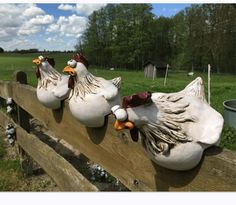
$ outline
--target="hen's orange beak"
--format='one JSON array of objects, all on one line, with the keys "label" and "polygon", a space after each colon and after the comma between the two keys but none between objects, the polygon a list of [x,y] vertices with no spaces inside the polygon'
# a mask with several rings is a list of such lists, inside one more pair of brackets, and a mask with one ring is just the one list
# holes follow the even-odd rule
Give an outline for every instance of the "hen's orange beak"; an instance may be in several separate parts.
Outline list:
[{"label": "hen's orange beak", "polygon": [[41,60],[37,58],[32,61],[32,62],[37,65],[40,65],[41,64]]},{"label": "hen's orange beak", "polygon": [[116,120],[114,124],[114,128],[118,131],[125,129],[133,129],[134,128],[134,124],[132,122],[128,121],[123,122]]},{"label": "hen's orange beak", "polygon": [[63,72],[67,73],[72,76],[75,76],[76,74],[75,70],[71,67],[70,66],[66,66],[63,71]]}]

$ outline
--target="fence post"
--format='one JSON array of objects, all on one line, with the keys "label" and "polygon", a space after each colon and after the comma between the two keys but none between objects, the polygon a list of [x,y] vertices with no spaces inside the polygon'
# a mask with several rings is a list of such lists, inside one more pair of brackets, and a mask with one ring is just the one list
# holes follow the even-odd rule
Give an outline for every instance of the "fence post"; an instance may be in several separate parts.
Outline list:
[{"label": "fence post", "polygon": [[211,82],[211,66],[212,65],[208,64],[208,102],[209,106],[211,103],[210,99],[211,97],[210,84],[211,84],[210,80]]},{"label": "fence post", "polygon": [[167,64],[166,67],[165,77],[164,82],[164,86],[166,86],[166,81],[168,74],[169,64]]},{"label": "fence post", "polygon": [[[30,156],[18,145],[17,144],[20,157],[21,168],[23,172],[26,176],[29,176],[33,174],[33,162]],[[17,120],[18,124],[28,132],[30,132],[30,115],[23,109],[18,105],[17,106]],[[20,83],[21,84],[27,84],[27,76],[25,72],[21,71],[15,71],[13,75],[13,80]]]}]

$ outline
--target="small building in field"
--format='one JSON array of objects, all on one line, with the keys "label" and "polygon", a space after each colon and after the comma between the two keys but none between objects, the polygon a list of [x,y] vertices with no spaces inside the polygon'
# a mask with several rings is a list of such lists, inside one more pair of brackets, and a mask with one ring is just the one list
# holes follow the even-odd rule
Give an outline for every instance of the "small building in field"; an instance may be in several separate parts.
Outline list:
[{"label": "small building in field", "polygon": [[156,78],[156,69],[157,71],[155,64],[149,61],[148,62],[144,64],[144,77],[149,78]]},{"label": "small building in field", "polygon": [[154,63],[150,61],[146,62],[148,63],[145,63],[143,67],[144,67],[144,76],[147,78],[153,78],[153,79],[157,77],[165,77],[166,70],[167,68],[167,64],[161,63],[157,64],[159,63]]}]

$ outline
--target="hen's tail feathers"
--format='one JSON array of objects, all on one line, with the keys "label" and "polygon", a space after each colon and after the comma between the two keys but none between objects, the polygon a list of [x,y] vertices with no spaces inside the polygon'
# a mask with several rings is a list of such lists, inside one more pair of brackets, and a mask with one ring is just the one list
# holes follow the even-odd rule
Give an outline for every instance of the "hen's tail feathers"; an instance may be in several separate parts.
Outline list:
[{"label": "hen's tail feathers", "polygon": [[197,97],[203,101],[206,101],[205,96],[204,90],[204,86],[203,81],[201,77],[197,77],[196,79],[186,86],[184,90],[182,92],[186,93],[184,94],[186,95],[193,96]]},{"label": "hen's tail feathers", "polygon": [[119,89],[121,86],[121,77],[119,77],[112,79],[111,82]]}]

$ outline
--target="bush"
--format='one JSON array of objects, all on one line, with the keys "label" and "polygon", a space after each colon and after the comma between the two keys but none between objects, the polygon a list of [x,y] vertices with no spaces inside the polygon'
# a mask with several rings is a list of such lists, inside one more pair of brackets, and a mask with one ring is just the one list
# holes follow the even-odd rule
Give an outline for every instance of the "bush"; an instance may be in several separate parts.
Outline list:
[{"label": "bush", "polygon": [[235,129],[230,127],[226,125],[225,124],[221,135],[221,139],[220,146],[226,148],[233,150],[236,150],[236,131]]}]

